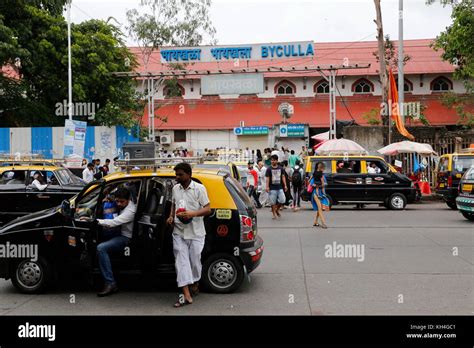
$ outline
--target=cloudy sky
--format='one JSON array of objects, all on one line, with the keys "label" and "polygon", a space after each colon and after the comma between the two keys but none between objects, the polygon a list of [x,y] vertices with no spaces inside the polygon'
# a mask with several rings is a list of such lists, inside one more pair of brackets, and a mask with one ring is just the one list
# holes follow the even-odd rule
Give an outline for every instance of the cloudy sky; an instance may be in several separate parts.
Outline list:
[{"label": "cloudy sky", "polygon": [[[364,41],[375,40],[375,8],[372,0],[213,0],[210,15],[217,32],[218,44],[229,44],[304,41],[326,42],[337,41]],[[451,8],[441,6],[438,2],[428,7],[423,0],[404,0],[404,39],[434,38],[451,23]],[[128,9],[139,8],[140,0],[73,0],[71,20],[76,23],[93,18],[106,19],[112,16],[121,24],[122,29],[126,34],[126,13]],[[398,0],[382,0],[382,13],[385,34],[390,34],[391,39],[398,40]],[[128,45],[134,45],[133,41],[128,38]]]}]

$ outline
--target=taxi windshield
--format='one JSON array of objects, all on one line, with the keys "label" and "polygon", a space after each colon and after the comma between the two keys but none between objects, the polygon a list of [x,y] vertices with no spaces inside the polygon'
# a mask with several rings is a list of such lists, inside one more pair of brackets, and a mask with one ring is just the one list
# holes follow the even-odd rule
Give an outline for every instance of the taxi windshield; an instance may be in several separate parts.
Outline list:
[{"label": "taxi windshield", "polygon": [[463,172],[470,168],[471,168],[472,165],[474,165],[474,157],[458,157],[456,160],[456,157],[453,161],[453,169],[459,172]]},{"label": "taxi windshield", "polygon": [[474,165],[470,167],[470,168],[465,174],[463,178],[463,180],[474,180]]},{"label": "taxi windshield", "polygon": [[65,169],[61,169],[54,172],[59,181],[62,185],[75,185],[80,184],[80,182],[77,178],[76,180],[75,177],[69,170]]}]

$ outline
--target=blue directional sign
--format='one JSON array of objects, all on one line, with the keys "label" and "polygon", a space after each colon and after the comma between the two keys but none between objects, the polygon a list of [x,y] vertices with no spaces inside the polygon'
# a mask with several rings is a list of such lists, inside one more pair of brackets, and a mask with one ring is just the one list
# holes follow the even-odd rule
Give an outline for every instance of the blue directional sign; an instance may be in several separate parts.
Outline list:
[{"label": "blue directional sign", "polygon": [[243,135],[267,135],[269,132],[269,128],[266,126],[255,126],[251,127],[238,127],[234,128],[234,134],[238,136]]}]

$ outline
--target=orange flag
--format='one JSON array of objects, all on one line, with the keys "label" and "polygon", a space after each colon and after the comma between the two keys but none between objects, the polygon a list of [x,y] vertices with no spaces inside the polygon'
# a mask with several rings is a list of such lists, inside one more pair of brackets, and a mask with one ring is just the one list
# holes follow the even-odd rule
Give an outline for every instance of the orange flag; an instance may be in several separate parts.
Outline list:
[{"label": "orange flag", "polygon": [[388,102],[391,109],[391,117],[394,122],[399,133],[404,136],[411,140],[415,140],[414,136],[409,133],[405,127],[400,116],[398,99],[397,84],[393,75],[392,69],[389,67],[389,85]]}]

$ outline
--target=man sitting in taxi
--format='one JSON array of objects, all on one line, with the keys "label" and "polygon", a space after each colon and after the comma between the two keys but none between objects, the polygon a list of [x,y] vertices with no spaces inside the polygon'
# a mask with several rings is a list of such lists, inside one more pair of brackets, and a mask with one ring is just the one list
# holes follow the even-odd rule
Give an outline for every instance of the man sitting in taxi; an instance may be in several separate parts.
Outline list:
[{"label": "man sitting in taxi", "polygon": [[97,219],[99,225],[109,228],[120,227],[120,235],[114,237],[102,243],[97,246],[97,252],[99,260],[99,267],[105,283],[102,291],[97,294],[100,297],[110,295],[118,290],[113,274],[109,253],[114,252],[121,252],[129,243],[132,237],[134,221],[136,210],[136,205],[131,199],[131,192],[127,189],[122,187],[116,190],[114,194],[117,205],[120,210],[118,216],[112,219]]},{"label": "man sitting in taxi", "polygon": [[373,162],[371,162],[368,167],[367,170],[368,173],[371,174],[379,174],[380,172],[380,168],[378,168],[378,166]]}]

